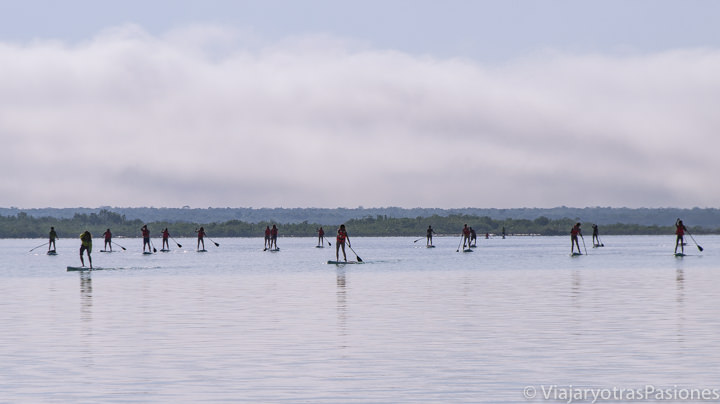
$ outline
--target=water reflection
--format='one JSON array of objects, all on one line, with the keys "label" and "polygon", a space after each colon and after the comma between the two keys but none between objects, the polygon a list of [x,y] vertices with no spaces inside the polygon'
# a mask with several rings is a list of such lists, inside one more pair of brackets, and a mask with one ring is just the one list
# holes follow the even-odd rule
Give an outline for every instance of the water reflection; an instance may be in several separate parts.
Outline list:
[{"label": "water reflection", "polygon": [[581,284],[580,270],[573,270],[572,273],[571,299],[576,308],[580,308],[580,304]]},{"label": "water reflection", "polygon": [[678,342],[684,342],[684,336],[685,332],[684,328],[685,318],[685,312],[684,308],[685,304],[685,282],[684,273],[682,269],[676,269],[676,287],[677,319],[677,332]]},{"label": "water reflection", "polygon": [[92,345],[93,327],[92,308],[93,304],[92,299],[93,294],[92,287],[91,271],[83,271],[79,273],[80,281],[80,302],[81,336],[86,342],[81,345],[81,357],[82,361],[86,367],[94,367],[94,358]]},{"label": "water reflection", "polygon": [[338,334],[342,339],[341,344],[341,348],[346,348],[345,338],[347,335],[347,301],[346,278],[345,268],[337,268],[336,283],[337,287],[336,294],[337,304],[336,302],[338,321]]},{"label": "water reflection", "polygon": [[92,322],[92,279],[89,271],[81,271],[80,274],[80,292],[81,314],[81,319],[84,321]]}]

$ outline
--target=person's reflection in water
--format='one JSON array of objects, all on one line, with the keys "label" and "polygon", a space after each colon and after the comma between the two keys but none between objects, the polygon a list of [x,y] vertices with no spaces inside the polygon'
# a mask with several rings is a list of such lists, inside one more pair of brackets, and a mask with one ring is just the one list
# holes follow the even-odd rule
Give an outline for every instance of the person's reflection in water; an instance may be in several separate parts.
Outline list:
[{"label": "person's reflection in water", "polygon": [[676,298],[677,308],[677,332],[678,342],[684,342],[685,336],[684,324],[685,322],[684,303],[685,303],[684,280],[684,274],[683,269],[678,268],[676,271],[676,284],[677,294]]},{"label": "person's reflection in water", "polygon": [[[347,334],[347,300],[346,279],[345,270],[341,268],[337,270],[336,281],[337,289],[336,293],[337,301],[338,325],[338,333],[340,338],[344,341]],[[347,348],[346,344],[342,342],[340,348]]]},{"label": "person's reflection in water", "polygon": [[91,320],[92,308],[92,281],[90,272],[80,271],[80,289],[81,309],[82,319],[87,321]]},{"label": "person's reflection in water", "polygon": [[86,342],[82,344],[80,349],[82,358],[86,363],[87,367],[94,367],[94,356],[93,345],[91,341],[93,336],[92,301],[92,285],[91,272],[80,271],[80,307],[81,329],[81,339]]}]

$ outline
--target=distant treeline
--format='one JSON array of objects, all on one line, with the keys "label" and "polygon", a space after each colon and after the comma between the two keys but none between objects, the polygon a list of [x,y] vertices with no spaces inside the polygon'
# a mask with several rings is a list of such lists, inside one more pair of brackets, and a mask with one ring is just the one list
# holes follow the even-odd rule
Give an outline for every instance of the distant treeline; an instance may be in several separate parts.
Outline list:
[{"label": "distant treeline", "polygon": [[[237,220],[210,223],[157,221],[145,222],[138,219],[128,219],[124,215],[104,209],[95,214],[76,213],[72,218],[35,217],[23,212],[13,216],[0,216],[0,238],[35,238],[47,236],[52,225],[61,237],[78,237],[81,232],[88,230],[98,238],[109,227],[115,237],[139,237],[142,225],[147,224],[153,237],[158,237],[163,229],[167,227],[173,237],[195,237],[197,229],[202,225],[210,237],[263,237],[266,226],[278,225],[280,236],[315,236],[321,224],[305,221],[298,223],[287,223],[264,221],[253,223]],[[542,216],[532,219],[494,219],[487,216],[465,215],[458,214],[446,216],[433,215],[429,217],[397,218],[380,215],[336,222],[330,225],[323,223],[327,235],[332,239],[339,224],[345,223],[351,236],[404,236],[423,237],[430,224],[437,234],[459,235],[465,223],[474,228],[479,236],[489,233],[499,235],[504,231],[509,235],[567,235],[577,219],[564,218],[552,219]],[[600,226],[600,235],[651,235],[674,234],[673,222],[666,226],[615,223]],[[720,229],[698,227],[689,227],[691,232],[699,234],[720,233]],[[584,222],[584,234],[592,234],[591,222]]]},{"label": "distant treeline", "polygon": [[585,222],[592,222],[604,227],[618,223],[636,224],[644,226],[671,226],[677,218],[682,218],[687,225],[702,227],[706,229],[720,228],[720,210],[713,208],[694,208],[690,209],[668,208],[625,208],[597,207],[575,208],[571,207],[495,209],[491,208],[460,208],[454,209],[382,207],[376,208],[222,208],[198,208],[112,207],[107,206],[98,208],[42,208],[38,209],[0,208],[0,216],[15,216],[22,212],[35,218],[50,217],[61,219],[72,219],[77,214],[100,214],[102,210],[114,212],[131,220],[137,219],[150,223],[158,222],[177,223],[221,223],[235,220],[250,223],[259,224],[268,222],[286,224],[301,224],[305,222],[329,226],[355,219],[375,218],[379,216],[400,219],[431,218],[435,216],[446,217],[461,215],[490,218],[498,221],[526,219],[531,221],[543,217],[553,220],[568,218]]}]

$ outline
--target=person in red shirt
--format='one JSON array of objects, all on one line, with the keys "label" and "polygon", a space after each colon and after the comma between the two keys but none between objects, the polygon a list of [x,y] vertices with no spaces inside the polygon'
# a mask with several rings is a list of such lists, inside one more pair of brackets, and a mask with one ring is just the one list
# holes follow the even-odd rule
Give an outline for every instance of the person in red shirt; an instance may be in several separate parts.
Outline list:
[{"label": "person in red shirt", "polygon": [[323,246],[324,232],[323,228],[321,226],[318,230],[318,246]]},{"label": "person in red shirt", "polygon": [[107,250],[112,251],[112,244],[111,240],[112,238],[112,234],[109,228],[108,228],[104,234],[104,248],[107,252]]},{"label": "person in red shirt", "polygon": [[162,233],[162,249],[166,249],[169,250],[169,236],[170,238],[169,232],[167,228],[165,228]]},{"label": "person in red shirt", "polygon": [[582,236],[581,229],[580,230],[581,222],[580,224],[579,222],[575,224],[571,230],[571,254],[574,253],[574,249],[575,245],[577,245],[578,253],[581,253],[581,248],[580,250],[578,239],[578,235]]},{"label": "person in red shirt", "polygon": [[145,252],[145,248],[147,245],[148,251],[148,252],[152,252],[152,250],[150,242],[150,232],[147,227],[147,225],[144,225],[141,229],[142,234],[143,238],[143,252]]},{"label": "person in red shirt", "polygon": [[265,233],[265,238],[264,251],[267,250],[270,246],[270,239],[271,231],[269,226],[266,226]]},{"label": "person in red shirt", "polygon": [[681,249],[681,253],[685,254],[684,253],[684,235],[686,230],[687,232],[687,228],[684,226],[683,221],[678,218],[675,223],[676,229],[676,233],[675,231],[676,237],[675,252],[677,255],[677,249],[679,245]]},{"label": "person in red shirt", "polygon": [[466,243],[467,243],[468,248],[470,245],[470,233],[471,235],[470,228],[466,225],[468,224],[464,224],[464,227],[462,231],[463,239],[463,249],[465,249]]},{"label": "person in red shirt", "polygon": [[277,244],[278,228],[275,226],[277,225],[273,225],[271,232],[270,249],[273,249],[273,245],[275,250],[276,249],[278,249]]},{"label": "person in red shirt", "polygon": [[[204,239],[204,237],[206,234],[204,230],[204,227],[200,227],[200,229],[196,231],[197,233],[198,238],[197,245],[197,249],[200,250],[205,250]],[[202,249],[200,247],[201,243],[202,245]]]},{"label": "person in red shirt", "polygon": [[345,249],[345,244],[347,240],[348,246],[351,246],[350,241],[344,224],[341,225],[337,232],[336,243],[336,260],[339,261],[339,249],[342,248],[343,255],[344,257],[344,261],[347,261]]}]

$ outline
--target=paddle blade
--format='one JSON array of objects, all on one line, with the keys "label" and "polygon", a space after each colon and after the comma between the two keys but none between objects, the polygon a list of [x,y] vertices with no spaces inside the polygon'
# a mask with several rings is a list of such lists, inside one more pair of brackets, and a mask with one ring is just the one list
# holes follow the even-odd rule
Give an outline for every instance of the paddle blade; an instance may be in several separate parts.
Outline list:
[{"label": "paddle blade", "polygon": [[703,250],[703,248],[699,245],[697,245],[698,250],[702,252]]},{"label": "paddle blade", "polygon": [[213,243],[217,246],[215,247],[219,247],[219,243],[215,242]]},{"label": "paddle blade", "polygon": [[178,247],[178,248],[182,248],[182,245],[177,243],[176,243]]},{"label": "paddle blade", "polygon": [[363,261],[360,257],[356,255],[356,260],[359,262],[363,262]]},{"label": "paddle blade", "polygon": [[157,253],[157,249],[153,247],[153,252],[156,253]]}]

